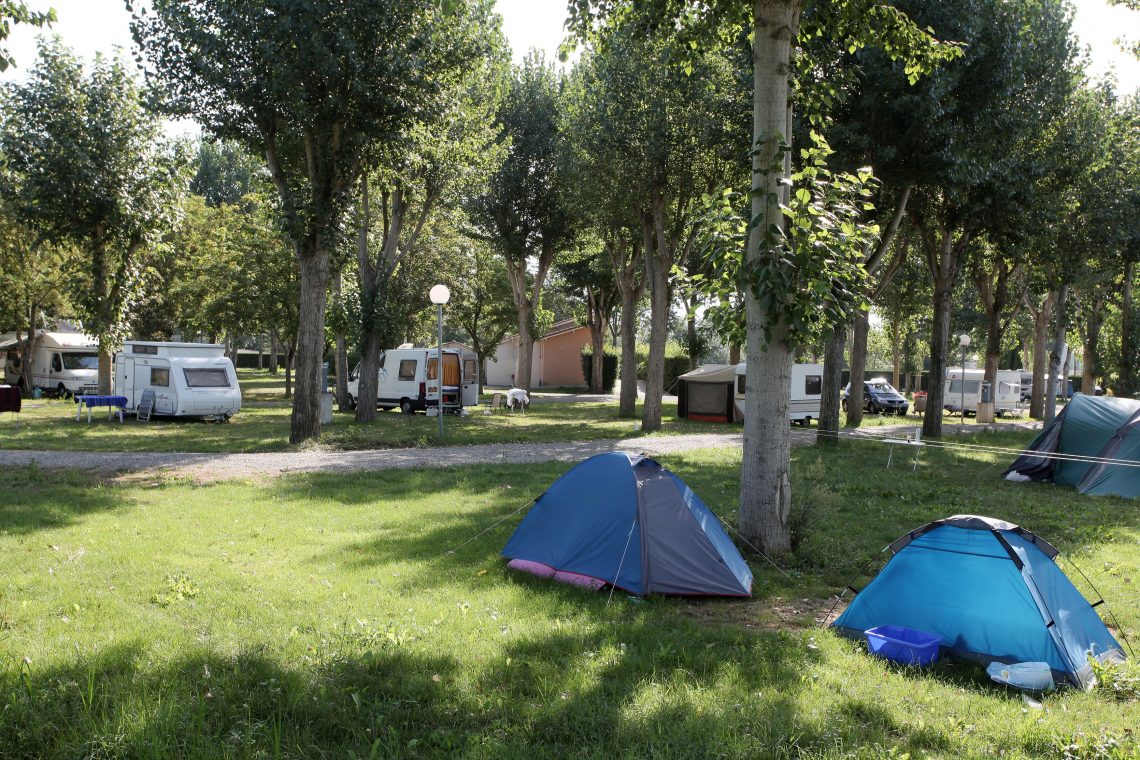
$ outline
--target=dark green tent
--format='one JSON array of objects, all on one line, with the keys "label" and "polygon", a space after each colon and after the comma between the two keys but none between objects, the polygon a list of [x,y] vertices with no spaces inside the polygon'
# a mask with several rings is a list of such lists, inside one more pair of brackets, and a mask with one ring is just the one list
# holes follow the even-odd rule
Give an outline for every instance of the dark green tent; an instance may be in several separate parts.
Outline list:
[{"label": "dark green tent", "polygon": [[1007,479],[1044,481],[1075,487],[1079,493],[1097,495],[1113,494],[1129,497],[1140,497],[1140,401],[1110,397],[1098,397],[1076,393],[1058,416],[1031,442],[1026,453],[1017,459],[1005,472]]}]

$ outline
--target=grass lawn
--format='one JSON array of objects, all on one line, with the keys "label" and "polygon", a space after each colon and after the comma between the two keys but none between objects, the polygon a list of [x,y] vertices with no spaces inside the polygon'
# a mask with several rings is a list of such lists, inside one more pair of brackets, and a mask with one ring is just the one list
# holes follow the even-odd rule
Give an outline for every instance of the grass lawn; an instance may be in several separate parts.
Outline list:
[{"label": "grass lawn", "polygon": [[[755,599],[689,601],[594,594],[507,572],[497,555],[527,503],[570,465],[495,466],[439,471],[293,476],[266,483],[229,482],[200,487],[177,481],[98,483],[25,469],[7,473],[0,517],[0,757],[598,757],[1064,757],[1061,746],[1076,741],[1075,757],[1110,757],[1110,741],[1122,744],[1117,757],[1134,757],[1140,702],[1114,699],[1109,691],[1049,693],[1035,710],[1016,693],[989,683],[976,665],[948,662],[926,673],[886,665],[810,622],[832,593],[897,534],[933,518],[964,511],[1004,517],[1038,531],[1077,560],[1105,595],[1125,630],[1140,639],[1140,514],[1132,500],[1080,497],[1068,489],[1003,482],[998,476],[1008,457],[931,448],[914,474],[904,467],[886,472],[882,444],[850,441],[831,449],[795,450],[793,494],[803,531],[786,579],[749,554],[756,576]],[[739,452],[718,449],[665,459],[720,515],[735,523]],[[987,443],[1021,445],[1027,435],[983,435]]]},{"label": "grass lawn", "polygon": [[[96,409],[93,424],[75,421],[75,404],[66,400],[43,399],[26,402],[21,415],[0,415],[0,449],[222,453],[289,451],[288,437],[290,414],[289,405],[247,406],[226,423],[160,418],[144,423],[128,416],[124,422],[110,421]],[[616,402],[534,403],[527,413],[485,415],[478,409],[466,418],[446,417],[445,445],[515,442],[552,442],[636,438],[642,436],[639,419],[619,419]],[[319,447],[336,450],[352,450],[438,446],[437,421],[422,414],[406,416],[395,411],[380,413],[376,423],[358,425],[349,414],[335,414],[333,423],[325,427]],[[743,425],[693,422],[676,418],[676,403],[666,403],[663,408],[663,427],[657,435],[740,432]],[[243,394],[277,394],[277,380],[266,372],[242,370]],[[860,427],[866,428],[903,423],[921,424],[917,417],[866,415]],[[946,417],[946,428],[958,426],[957,418]],[[966,427],[976,424],[974,418],[966,418]]]}]

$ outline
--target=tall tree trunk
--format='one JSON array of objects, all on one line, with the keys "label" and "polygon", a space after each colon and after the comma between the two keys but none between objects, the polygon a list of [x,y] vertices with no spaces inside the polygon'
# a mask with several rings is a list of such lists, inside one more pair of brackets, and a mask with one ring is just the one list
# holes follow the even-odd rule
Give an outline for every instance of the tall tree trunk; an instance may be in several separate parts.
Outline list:
[{"label": "tall tree trunk", "polygon": [[669,289],[669,278],[671,263],[663,233],[664,200],[659,190],[654,191],[652,214],[643,214],[643,229],[646,240],[644,252],[647,285],[650,289],[651,309],[651,323],[645,395],[642,412],[642,429],[646,431],[659,430],[661,426],[665,352],[668,334],[669,309],[671,300]]},{"label": "tall tree trunk", "polygon": [[734,365],[738,365],[741,360],[741,347],[739,343],[733,342],[729,346],[729,364]]},{"label": "tall tree trunk", "polygon": [[1135,261],[1128,259],[1125,263],[1122,292],[1121,327],[1120,390],[1119,395],[1130,397],[1140,392],[1140,369],[1137,365],[1139,351],[1137,349],[1135,334],[1135,306],[1133,301]]},{"label": "tall tree trunk", "polygon": [[936,281],[934,291],[932,329],[930,347],[930,384],[927,403],[923,424],[923,434],[929,437],[941,437],[944,400],[944,383],[948,362],[947,354],[949,341],[951,310],[952,284]]},{"label": "tall tree trunk", "polygon": [[831,332],[825,343],[824,365],[821,394],[820,415],[817,433],[817,443],[835,444],[839,437],[840,404],[842,371],[847,331],[845,326],[841,326]]},{"label": "tall tree trunk", "polygon": [[697,368],[699,360],[698,341],[695,310],[697,305],[697,297],[693,294],[686,304],[688,308],[686,320],[689,362],[689,370],[691,371]]},{"label": "tall tree trunk", "polygon": [[[336,381],[335,390],[338,408],[342,413],[350,410],[348,387],[348,358],[346,338],[343,326],[337,329],[335,336],[335,365],[334,370]],[[333,284],[333,290],[339,300],[343,291],[343,273],[338,270],[334,277]]]},{"label": "tall tree trunk", "polygon": [[1046,351],[1047,331],[1055,298],[1055,294],[1051,291],[1046,296],[1039,308],[1034,310],[1034,326],[1031,369],[1032,375],[1032,382],[1030,398],[1030,417],[1034,419],[1043,419],[1046,390]]},{"label": "tall tree trunk", "polygon": [[285,380],[285,398],[293,398],[293,370],[294,364],[296,339],[292,338],[285,351],[284,382]]},{"label": "tall tree trunk", "polygon": [[1067,358],[1066,344],[1068,284],[1063,283],[1058,291],[1054,313],[1054,335],[1053,350],[1050,355],[1050,377],[1044,411],[1046,425],[1055,418],[1057,395],[1065,390],[1064,368]]},{"label": "tall tree trunk", "polygon": [[[752,287],[744,293],[747,333],[746,402],[739,516],[741,534],[771,556],[786,554],[791,548],[790,428],[788,418],[792,349],[785,341],[788,327],[779,321],[773,324]],[[789,79],[791,72],[791,46],[797,34],[801,5],[799,0],[753,0],[753,149],[752,162],[753,191],[751,206],[752,226],[745,255],[749,267],[757,267],[774,255],[765,242],[765,231],[783,223],[779,202],[782,176],[767,171],[783,140],[790,140],[789,109]],[[769,341],[764,341],[766,325]]]},{"label": "tall tree trunk", "polygon": [[933,313],[930,348],[930,379],[927,406],[923,422],[923,436],[940,438],[942,431],[945,380],[947,367],[953,290],[957,281],[965,251],[970,239],[970,233],[964,230],[959,232],[959,237],[955,241],[953,229],[948,226],[933,230],[919,225],[933,283]]},{"label": "tall tree trunk", "polygon": [[514,382],[515,386],[529,391],[532,383],[534,338],[532,333],[531,324],[533,309],[529,303],[518,308],[518,352]]},{"label": "tall tree trunk", "polygon": [[275,328],[270,330],[270,344],[269,371],[271,375],[277,375],[279,370],[278,361],[281,348],[277,330]]},{"label": "tall tree trunk", "polygon": [[866,359],[869,325],[869,309],[862,308],[857,311],[853,326],[853,336],[850,360],[850,390],[847,401],[846,427],[859,427],[863,418],[863,383],[866,372]]},{"label": "tall tree trunk", "polygon": [[902,388],[900,381],[902,344],[901,330],[900,326],[896,323],[891,322],[888,328],[890,338],[892,359],[892,386],[897,389]]},{"label": "tall tree trunk", "polygon": [[589,323],[591,342],[591,376],[587,378],[591,393],[600,394],[604,392],[605,336],[606,321],[607,295],[603,292],[597,292],[592,288],[588,288],[589,306]]},{"label": "tall tree trunk", "polygon": [[1090,395],[1094,395],[1097,380],[1100,374],[1100,370],[1098,358],[1099,350],[1099,343],[1104,321],[1104,299],[1098,296],[1090,296],[1093,300],[1086,312],[1084,320],[1083,339],[1083,360],[1081,392]]},{"label": "tall tree trunk", "polygon": [[633,418],[636,414],[637,388],[636,345],[637,310],[643,287],[639,282],[640,258],[643,252],[643,244],[638,243],[636,239],[626,239],[627,230],[619,228],[613,231],[606,248],[614,268],[622,304],[620,322],[621,350],[621,361],[619,372],[621,383],[619,399],[619,418]]},{"label": "tall tree trunk", "polygon": [[17,348],[21,364],[22,392],[25,398],[30,398],[34,391],[34,379],[32,369],[32,358],[37,336],[37,329],[35,316],[38,310],[36,304],[32,303],[28,308],[27,341],[19,342],[19,333],[17,333]]},{"label": "tall tree trunk", "polygon": [[619,372],[621,380],[619,403],[619,418],[633,418],[636,414],[637,388],[636,327],[637,321],[637,294],[629,288],[622,288],[622,308],[620,332],[621,336],[621,364]]},{"label": "tall tree trunk", "polygon": [[295,391],[291,419],[290,442],[295,444],[306,440],[319,438],[321,430],[320,416],[321,406],[321,369],[325,351],[325,319],[329,270],[329,253],[322,241],[308,242],[298,257],[300,286],[299,316],[295,374]]}]

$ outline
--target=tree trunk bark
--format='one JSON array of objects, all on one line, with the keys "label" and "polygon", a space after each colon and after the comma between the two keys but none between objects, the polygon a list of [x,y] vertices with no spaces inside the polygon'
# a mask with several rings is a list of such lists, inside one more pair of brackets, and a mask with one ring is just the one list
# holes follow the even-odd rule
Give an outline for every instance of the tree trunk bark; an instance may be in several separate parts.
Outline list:
[{"label": "tree trunk bark", "polygon": [[1063,369],[1067,358],[1066,343],[1068,284],[1064,282],[1058,291],[1054,312],[1054,335],[1053,350],[1050,355],[1050,376],[1044,410],[1044,419],[1046,424],[1054,420],[1056,413],[1056,404],[1057,394],[1062,392],[1065,388],[1065,379],[1063,375]]},{"label": "tree trunk bark", "polygon": [[277,375],[279,370],[278,363],[278,359],[280,351],[280,343],[276,329],[270,330],[270,344],[269,371],[271,375]]},{"label": "tree trunk bark", "polygon": [[857,311],[853,326],[853,335],[850,360],[850,390],[847,401],[846,420],[846,427],[852,428],[860,426],[863,418],[863,382],[866,372],[866,357],[869,326],[869,311],[866,307]]},{"label": "tree trunk bark", "polygon": [[1053,302],[1056,296],[1051,292],[1046,295],[1041,307],[1033,312],[1033,364],[1031,365],[1033,374],[1033,384],[1029,392],[1029,416],[1036,420],[1045,419],[1045,342],[1050,320],[1053,312]]},{"label": "tree trunk bark", "polygon": [[596,319],[590,323],[591,347],[592,356],[591,363],[591,376],[589,380],[591,393],[598,394],[604,393],[604,369],[605,357],[604,353],[605,343],[605,323]]},{"label": "tree trunk bark", "polygon": [[1121,324],[1120,392],[1118,395],[1130,397],[1140,391],[1140,367],[1137,367],[1137,349],[1134,336],[1135,324],[1133,296],[1134,284],[1134,261],[1129,260],[1125,263],[1122,293]]},{"label": "tree trunk bark", "polygon": [[889,328],[892,358],[892,386],[897,389],[901,388],[900,382],[902,342],[901,330],[898,324],[892,324]]},{"label": "tree trunk bark", "polygon": [[1001,323],[1001,313],[996,309],[991,313],[987,314],[987,335],[985,352],[984,381],[989,383],[992,390],[991,398],[996,400],[997,382],[997,373],[1001,356],[1001,345],[1004,332]]},{"label": "tree trunk bark", "polygon": [[695,295],[689,299],[687,304],[688,308],[687,319],[687,332],[689,363],[690,372],[698,367],[699,357],[695,309],[697,304],[697,299]]},{"label": "tree trunk bark", "polygon": [[29,305],[27,329],[27,339],[24,343],[19,341],[19,336],[17,332],[17,346],[21,364],[22,394],[25,398],[31,398],[34,391],[34,379],[31,360],[35,344],[37,332],[35,315],[38,310],[36,304]]},{"label": "tree trunk bark", "polygon": [[302,250],[298,257],[300,284],[299,319],[297,339],[295,393],[291,418],[290,442],[294,444],[320,437],[321,373],[325,343],[325,320],[329,271],[329,253],[320,243],[311,243],[308,250]]},{"label": "tree trunk bark", "polygon": [[634,418],[636,414],[637,388],[637,367],[636,348],[637,298],[632,289],[622,288],[621,341],[621,364],[619,373],[621,380],[619,403],[619,418]]},{"label": "tree trunk bark", "polygon": [[653,243],[654,231],[663,209],[663,199],[658,192],[653,199],[654,209],[651,217],[643,218],[643,228],[647,228],[647,242],[644,253],[647,283],[650,289],[651,309],[651,323],[645,395],[642,412],[642,430],[655,431],[660,429],[662,420],[662,398],[664,390],[664,369],[665,351],[668,334],[668,322],[670,301],[669,282],[670,260],[667,252],[662,250],[663,242],[658,234],[657,242]]},{"label": "tree trunk bark", "polygon": [[1094,395],[1098,377],[1097,356],[1103,319],[1100,315],[1090,315],[1086,325],[1083,350],[1083,364],[1081,392],[1090,395]]},{"label": "tree trunk bark", "polygon": [[734,365],[738,365],[741,360],[741,348],[740,344],[734,342],[729,344],[729,364]]},{"label": "tree trunk bark", "polygon": [[928,437],[941,437],[944,402],[944,380],[946,376],[951,313],[952,283],[936,280],[933,303],[934,307],[930,348],[930,379],[927,404],[923,422],[923,434]]},{"label": "tree trunk bark", "polygon": [[518,352],[514,382],[514,386],[529,391],[532,383],[534,337],[531,330],[531,322],[533,310],[529,304],[518,309],[518,325],[519,329]]},{"label": "tree trunk bark", "polygon": [[[743,455],[740,488],[740,530],[744,537],[771,555],[782,555],[791,550],[790,430],[788,412],[792,351],[785,341],[787,329],[783,323],[771,323],[753,288],[747,288],[744,296],[747,331],[746,400]],[[773,198],[779,199],[782,177],[767,170],[783,139],[792,139],[788,124],[791,45],[797,33],[801,3],[796,0],[753,0],[753,136],[752,175],[755,180],[750,212],[754,223],[747,242],[746,262],[756,267],[774,254],[766,248],[765,233],[773,226],[783,224],[782,213]],[[770,340],[764,343],[766,325]]]},{"label": "tree trunk bark", "polygon": [[822,382],[820,416],[817,433],[817,443],[836,444],[839,439],[840,402],[842,388],[841,383],[842,370],[847,331],[844,325],[831,332],[825,344],[824,367]]},{"label": "tree trunk bark", "polygon": [[[338,408],[343,413],[350,410],[348,387],[348,356],[346,338],[344,328],[340,327],[335,334],[335,390]],[[343,290],[343,274],[339,270],[334,277],[333,288],[339,300]]]},{"label": "tree trunk bark", "polygon": [[295,354],[295,339],[292,339],[286,349],[285,356],[284,376],[285,384],[285,396],[288,400],[293,397],[293,370]]},{"label": "tree trunk bark", "polygon": [[358,376],[357,405],[354,420],[361,423],[369,423],[375,421],[377,414],[377,406],[380,342],[379,337],[374,331],[368,331],[362,337],[360,346],[361,354]]}]

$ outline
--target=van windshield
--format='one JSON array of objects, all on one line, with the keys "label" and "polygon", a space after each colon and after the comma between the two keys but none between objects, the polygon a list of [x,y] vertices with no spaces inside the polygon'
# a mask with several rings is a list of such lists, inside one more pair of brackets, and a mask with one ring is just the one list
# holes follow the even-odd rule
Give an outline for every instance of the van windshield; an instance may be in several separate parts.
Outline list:
[{"label": "van windshield", "polygon": [[98,370],[98,355],[95,353],[62,353],[63,366],[67,370]]},{"label": "van windshield", "polygon": [[228,375],[224,368],[202,368],[194,369],[184,368],[183,370],[187,386],[193,388],[220,387],[231,387]]}]

